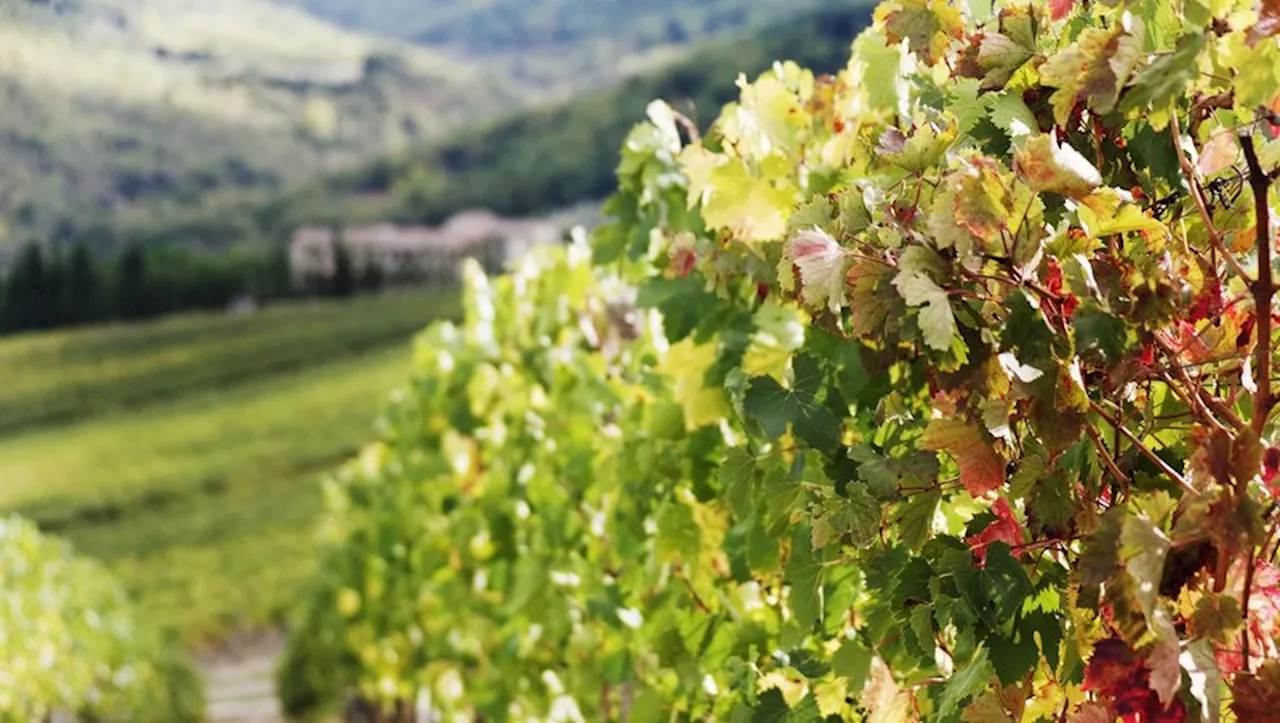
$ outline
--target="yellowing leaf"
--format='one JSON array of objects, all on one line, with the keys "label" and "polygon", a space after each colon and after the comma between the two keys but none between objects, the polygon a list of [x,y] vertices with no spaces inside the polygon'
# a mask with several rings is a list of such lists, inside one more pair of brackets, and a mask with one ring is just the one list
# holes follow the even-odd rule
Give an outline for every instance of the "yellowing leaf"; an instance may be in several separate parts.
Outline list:
[{"label": "yellowing leaf", "polygon": [[778,270],[780,282],[785,290],[792,286],[792,264],[798,270],[801,282],[800,295],[805,304],[812,308],[826,308],[836,313],[846,304],[846,268],[848,261],[848,252],[823,229],[816,227],[802,231],[786,241]]},{"label": "yellowing leaf", "polygon": [[899,293],[909,306],[920,307],[918,323],[926,345],[938,351],[945,352],[951,348],[953,340],[957,332],[957,324],[946,292],[927,276],[917,271],[903,271],[892,281]]},{"label": "yellowing leaf", "polygon": [[1051,134],[1041,134],[1027,139],[1014,153],[1014,169],[1031,188],[1038,192],[1052,192],[1075,198],[1084,197],[1102,184],[1102,178],[1097,169],[1083,156],[1068,144],[1061,143]]},{"label": "yellowing leaf", "polygon": [[1149,215],[1139,206],[1129,201],[1116,190],[1109,188],[1102,188],[1082,199],[1077,211],[1077,215],[1083,228],[1090,238],[1102,238],[1110,235],[1137,232],[1147,232],[1152,240],[1162,245],[1168,233],[1167,229],[1160,221]]},{"label": "yellowing leaf", "polygon": [[1058,89],[1051,98],[1056,123],[1065,126],[1076,103],[1082,101],[1099,114],[1109,113],[1115,108],[1122,89],[1129,79],[1142,56],[1142,23],[1134,17],[1126,14],[1124,22],[1118,23],[1109,29],[1087,28],[1082,31],[1077,41],[1048,59],[1040,68],[1041,79],[1044,84]]},{"label": "yellowing leaf", "polygon": [[881,25],[890,43],[896,44],[905,39],[911,51],[921,57],[927,64],[932,65],[943,55],[949,43],[963,32],[964,22],[960,11],[945,0],[893,0],[878,7],[875,13],[876,22]]},{"label": "yellowing leaf", "polygon": [[698,145],[689,145],[680,154],[680,165],[688,180],[688,201],[690,209],[701,205],[703,217],[709,228],[727,230],[740,240],[747,242],[767,241],[780,238],[786,233],[787,219],[792,209],[795,193],[789,188],[779,187],[768,181],[751,176],[745,163],[739,160],[728,160]]},{"label": "yellowing leaf", "polygon": [[728,414],[729,408],[721,388],[705,386],[704,377],[707,370],[715,363],[717,344],[713,341],[696,346],[691,336],[671,346],[666,357],[658,367],[658,371],[674,378],[674,397],[683,407],[686,427],[690,431],[716,422]]},{"label": "yellowing leaf", "polygon": [[724,136],[735,144],[735,148],[746,157],[759,159],[780,150],[790,150],[797,146],[797,132],[809,126],[809,120],[798,96],[779,79],[771,73],[762,76],[753,83],[748,83],[743,76],[737,81],[742,94],[739,103],[727,109],[719,124]]},{"label": "yellowing leaf", "polygon": [[961,258],[988,249],[987,244],[996,241],[1007,226],[1011,210],[1012,194],[992,163],[977,158],[973,163],[967,163],[944,178],[928,218],[928,227],[940,249],[955,246]]},{"label": "yellowing leaf", "polygon": [[960,480],[970,494],[976,497],[999,488],[1004,483],[1006,462],[995,449],[990,439],[979,427],[971,425],[963,420],[950,417],[932,419],[920,441],[920,448],[947,453],[954,459],[960,471]]},{"label": "yellowing leaf", "polygon": [[957,119],[951,118],[946,126],[939,128],[930,123],[926,123],[915,129],[908,138],[895,128],[890,128],[881,136],[878,149],[881,159],[885,162],[899,167],[911,173],[921,173],[939,163],[947,150],[957,138],[959,126]]},{"label": "yellowing leaf", "polygon": [[855,336],[864,336],[875,333],[881,329],[895,302],[901,304],[891,285],[895,271],[893,266],[876,261],[859,260],[854,263],[849,270],[847,278],[850,295],[850,331]]}]

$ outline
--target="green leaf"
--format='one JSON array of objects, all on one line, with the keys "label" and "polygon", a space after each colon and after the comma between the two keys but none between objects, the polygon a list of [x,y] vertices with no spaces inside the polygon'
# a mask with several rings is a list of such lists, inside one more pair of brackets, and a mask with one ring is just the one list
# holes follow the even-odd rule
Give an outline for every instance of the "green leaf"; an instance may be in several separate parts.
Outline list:
[{"label": "green leaf", "polygon": [[1149,619],[1152,615],[1159,595],[1160,581],[1163,573],[1165,558],[1171,546],[1169,538],[1146,516],[1126,515],[1123,520],[1119,540],[1120,544],[1119,557],[1124,568],[1133,579],[1136,593],[1143,612]]},{"label": "green leaf", "polygon": [[897,518],[899,540],[910,549],[917,550],[923,545],[929,534],[936,509],[941,499],[941,491],[935,488],[925,491],[912,493],[898,506],[899,514]]},{"label": "green leaf", "polygon": [[1191,623],[1196,635],[1223,646],[1229,644],[1236,636],[1243,623],[1243,616],[1238,599],[1233,595],[1207,593],[1198,600],[1191,618]]},{"label": "green leaf", "polygon": [[800,355],[793,360],[794,380],[791,389],[783,388],[772,377],[756,377],[751,380],[744,402],[744,410],[750,419],[760,424],[765,433],[775,439],[782,437],[790,426],[798,438],[821,451],[833,452],[839,444],[839,422],[829,409],[814,401],[824,376],[817,362],[808,355]]},{"label": "green leaf", "polygon": [[957,331],[957,323],[946,292],[930,278],[922,273],[913,271],[905,271],[898,274],[893,283],[908,306],[920,307],[918,322],[926,345],[940,352],[946,352],[950,350]]},{"label": "green leaf", "polygon": [[938,715],[943,718],[950,717],[958,711],[965,701],[986,689],[994,674],[987,652],[984,648],[971,661],[960,667],[946,682],[938,699]]},{"label": "green leaf", "polygon": [[1056,122],[1061,126],[1065,126],[1076,103],[1082,99],[1093,111],[1105,115],[1114,109],[1122,88],[1129,78],[1142,56],[1141,23],[1134,18],[1131,23],[1115,23],[1110,29],[1088,28],[1082,31],[1077,41],[1047,59],[1039,68],[1043,85],[1057,88],[1051,99]]},{"label": "green leaf", "polygon": [[865,547],[875,542],[878,538],[881,527],[881,508],[864,486],[848,486],[845,497],[833,496],[824,500],[813,520],[812,542],[814,549],[820,549],[848,535],[853,546]]},{"label": "green leaf", "polygon": [[726,458],[719,470],[719,482],[738,517],[748,517],[750,510],[750,495],[756,474],[756,459],[749,449],[735,447],[726,451]]},{"label": "green leaf", "polygon": [[903,303],[893,285],[896,269],[889,264],[874,260],[858,259],[853,262],[847,275],[850,296],[849,321],[850,333],[857,337],[865,337],[879,333],[893,311]]},{"label": "green leaf", "polygon": [[823,609],[823,592],[822,587],[825,574],[825,568],[820,558],[815,555],[811,547],[812,533],[807,524],[801,524],[796,527],[783,579],[790,585],[789,598],[790,609],[797,623],[802,629],[809,630],[822,619]]},{"label": "green leaf", "polygon": [[873,655],[869,649],[856,639],[845,639],[832,658],[832,670],[838,675],[847,679],[849,689],[855,691],[861,690],[869,673]]},{"label": "green leaf", "polygon": [[680,558],[688,564],[696,563],[701,547],[701,529],[697,523],[690,507],[678,501],[673,500],[665,504],[659,512],[656,519],[658,530],[655,539],[657,555],[662,558]]},{"label": "green leaf", "polygon": [[994,124],[1008,135],[1011,140],[1026,135],[1035,135],[1039,133],[1039,126],[1034,114],[1026,104],[1019,93],[1008,91],[1002,93],[993,101],[990,112],[990,119]]},{"label": "green leaf", "polygon": [[1204,33],[1197,32],[1180,37],[1173,53],[1157,57],[1154,61],[1137,73],[1118,107],[1125,112],[1142,108],[1153,109],[1164,109],[1175,99],[1181,96],[1187,84],[1196,75],[1198,56],[1206,46],[1207,38]]},{"label": "green leaf", "polygon": [[1072,320],[1077,348],[1083,353],[1092,351],[1100,355],[1107,364],[1115,364],[1124,357],[1129,345],[1129,333],[1124,321],[1102,310],[1095,302],[1086,301],[1077,311]]},{"label": "green leaf", "polygon": [[958,36],[965,25],[960,11],[949,3],[926,0],[893,0],[876,8],[875,17],[882,25],[891,45],[906,39],[911,52],[918,54],[927,64],[933,64],[943,53],[953,38]]}]

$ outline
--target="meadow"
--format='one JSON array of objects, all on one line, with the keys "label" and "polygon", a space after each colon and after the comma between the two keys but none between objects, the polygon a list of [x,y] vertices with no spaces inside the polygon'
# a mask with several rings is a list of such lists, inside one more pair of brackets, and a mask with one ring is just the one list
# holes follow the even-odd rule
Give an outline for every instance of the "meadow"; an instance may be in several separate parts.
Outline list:
[{"label": "meadow", "polygon": [[287,608],[314,560],[314,526],[321,504],[319,478],[369,438],[382,400],[408,376],[412,333],[436,317],[453,315],[457,303],[448,295],[414,292],[336,302],[284,306],[245,316],[193,315],[147,323],[27,336],[0,341],[0,366],[8,381],[0,393],[0,509],[21,512],[110,566],[148,614],[173,627],[191,644],[214,644],[239,630],[270,624]]}]

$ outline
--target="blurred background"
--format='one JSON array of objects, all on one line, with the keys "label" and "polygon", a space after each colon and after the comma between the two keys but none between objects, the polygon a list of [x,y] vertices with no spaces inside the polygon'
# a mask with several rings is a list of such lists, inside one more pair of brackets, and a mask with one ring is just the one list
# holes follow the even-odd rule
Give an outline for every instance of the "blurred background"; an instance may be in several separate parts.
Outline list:
[{"label": "blurred background", "polygon": [[410,370],[409,340],[426,322],[455,314],[454,283],[458,261],[470,255],[495,270],[530,246],[561,242],[573,224],[593,225],[613,184],[618,147],[652,98],[663,98],[703,127],[736,92],[734,79],[788,58],[821,72],[838,70],[870,9],[855,0],[0,0],[0,512],[22,514],[115,572],[147,617],[170,627],[206,662],[214,720],[270,720],[272,635],[315,560],[313,528],[322,504],[318,479],[370,437],[380,402]]}]

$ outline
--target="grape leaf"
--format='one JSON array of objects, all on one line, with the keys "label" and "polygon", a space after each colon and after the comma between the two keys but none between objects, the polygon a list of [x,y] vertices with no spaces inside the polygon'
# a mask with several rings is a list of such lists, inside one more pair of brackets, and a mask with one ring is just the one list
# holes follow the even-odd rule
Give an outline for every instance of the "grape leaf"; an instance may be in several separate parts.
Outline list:
[{"label": "grape leaf", "polygon": [[1231,708],[1241,721],[1265,721],[1274,720],[1276,714],[1280,709],[1280,661],[1268,660],[1252,675],[1236,675],[1231,682],[1232,698]]},{"label": "grape leaf", "polygon": [[875,20],[881,24],[890,44],[896,44],[906,38],[910,51],[920,56],[930,66],[940,58],[952,40],[963,32],[964,22],[959,10],[945,0],[893,0],[876,8]]},{"label": "grape leaf", "polygon": [[835,674],[844,677],[848,680],[848,686],[851,690],[860,691],[864,685],[870,670],[872,658],[872,652],[857,639],[845,639],[832,657],[832,669]]},{"label": "grape leaf", "polygon": [[1036,50],[1033,39],[1032,44],[1028,45],[1001,32],[986,34],[979,47],[977,62],[979,67],[984,74],[982,80],[982,89],[987,90],[1002,89],[1019,69],[1035,56]]},{"label": "grape leaf", "polygon": [[961,720],[965,723],[1016,723],[1005,709],[999,696],[992,690],[975,699],[963,712]]},{"label": "grape leaf", "polygon": [[1051,134],[1040,134],[1027,139],[1014,152],[1014,169],[1034,191],[1058,193],[1073,198],[1084,197],[1101,185],[1102,179],[1097,169],[1083,156],[1068,144],[1061,143]]},{"label": "grape leaf", "polygon": [[817,515],[813,519],[812,541],[814,549],[820,549],[848,534],[853,546],[864,547],[877,541],[881,526],[881,515],[880,506],[863,485],[847,486],[845,497],[832,497],[824,500]]},{"label": "grape leaf", "polygon": [[917,550],[923,545],[930,532],[934,515],[941,498],[941,490],[935,488],[917,492],[913,492],[902,502],[898,506],[899,513],[896,519],[898,524],[898,535],[904,545],[910,549]]},{"label": "grape leaf", "polygon": [[784,580],[790,585],[789,600],[790,608],[798,624],[805,630],[811,629],[817,622],[821,621],[823,613],[823,581],[825,574],[825,568],[820,558],[815,555],[811,545],[812,533],[807,524],[797,525],[792,541],[791,549],[784,573]]},{"label": "grape leaf", "polygon": [[894,306],[902,303],[892,284],[895,268],[879,261],[857,260],[850,267],[847,278],[850,295],[850,314],[849,321],[850,331],[854,336],[863,337],[874,334],[882,329]]},{"label": "grape leaf", "polygon": [[1135,583],[1136,593],[1144,614],[1150,619],[1154,612],[1166,555],[1171,546],[1171,540],[1146,516],[1129,515],[1124,517],[1119,538],[1119,559]]},{"label": "grape leaf", "polygon": [[985,566],[987,547],[997,541],[1007,543],[1011,548],[1025,543],[1025,538],[1021,527],[1018,523],[1007,501],[1003,498],[998,498],[991,508],[996,518],[980,532],[965,538],[981,564]]},{"label": "grape leaf", "polygon": [[1197,602],[1190,621],[1196,635],[1225,646],[1234,639],[1243,623],[1243,616],[1238,599],[1233,595],[1206,593]]},{"label": "grape leaf", "polygon": [[928,123],[916,128],[908,138],[895,128],[891,128],[882,135],[877,149],[882,160],[886,163],[897,166],[910,173],[917,174],[921,173],[937,164],[958,136],[958,121],[953,118],[947,126],[940,128]]},{"label": "grape leaf", "polygon": [[962,420],[949,417],[942,417],[931,420],[919,442],[920,448],[947,453],[955,460],[960,470],[961,482],[972,496],[980,496],[998,488],[1004,483],[1006,462],[997,452],[983,430]]},{"label": "grape leaf", "polygon": [[1166,107],[1176,98],[1181,96],[1186,85],[1195,74],[1199,55],[1206,45],[1207,39],[1205,33],[1195,32],[1178,39],[1175,50],[1171,54],[1159,56],[1147,66],[1137,73],[1120,103],[1119,109],[1125,112],[1142,108],[1159,109]]},{"label": "grape leaf", "polygon": [[926,345],[938,351],[945,352],[950,349],[957,332],[957,324],[947,294],[937,283],[922,273],[914,271],[903,271],[893,280],[893,284],[898,290],[908,306],[920,307],[918,322]]},{"label": "grape leaf", "polygon": [[750,511],[750,492],[756,476],[756,460],[749,450],[735,447],[729,449],[718,473],[720,484],[736,513],[741,517],[747,517]]},{"label": "grape leaf", "polygon": [[824,377],[817,362],[809,356],[802,354],[793,360],[794,380],[791,389],[784,388],[769,376],[752,378],[744,400],[744,410],[751,419],[759,423],[766,434],[776,439],[785,435],[789,424],[797,437],[821,451],[833,451],[839,444],[839,422],[828,408],[817,403],[815,398]]},{"label": "grape leaf", "polygon": [[955,247],[961,258],[988,250],[988,244],[998,239],[1002,231],[1008,227],[1012,198],[1007,184],[1003,181],[992,163],[978,159],[971,163],[964,164],[944,178],[929,215],[928,226],[939,248]]},{"label": "grape leaf", "polygon": [[1099,114],[1109,114],[1115,107],[1123,86],[1127,83],[1142,55],[1142,27],[1136,17],[1128,16],[1128,22],[1115,24],[1111,29],[1087,28],[1082,31],[1076,42],[1048,58],[1040,67],[1041,79],[1044,84],[1058,89],[1051,98],[1056,122],[1061,126],[1066,126],[1070,114],[1077,102],[1082,101]]},{"label": "grape leaf", "polygon": [[780,284],[785,291],[792,289],[793,265],[798,270],[800,279],[800,295],[805,304],[812,308],[825,308],[837,313],[846,303],[846,282],[849,254],[826,232],[817,226],[801,231],[787,239],[778,269]]},{"label": "grape leaf", "polygon": [[947,680],[938,699],[939,716],[946,718],[954,714],[965,700],[986,689],[994,674],[988,655],[988,651],[983,649],[970,661],[961,668]]}]

